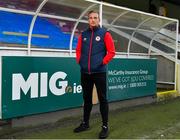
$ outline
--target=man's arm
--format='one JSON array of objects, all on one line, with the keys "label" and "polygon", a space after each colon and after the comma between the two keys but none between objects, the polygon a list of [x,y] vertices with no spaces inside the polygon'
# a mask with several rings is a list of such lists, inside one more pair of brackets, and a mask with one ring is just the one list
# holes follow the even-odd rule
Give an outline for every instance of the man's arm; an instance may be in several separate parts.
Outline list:
[{"label": "man's arm", "polygon": [[115,48],[113,40],[111,34],[108,32],[106,32],[104,39],[105,44],[107,52],[107,53],[103,60],[103,64],[108,64],[112,59],[115,55]]},{"label": "man's arm", "polygon": [[78,42],[76,48],[76,62],[79,63],[81,55],[81,51],[82,41],[82,36],[80,35],[78,39]]}]

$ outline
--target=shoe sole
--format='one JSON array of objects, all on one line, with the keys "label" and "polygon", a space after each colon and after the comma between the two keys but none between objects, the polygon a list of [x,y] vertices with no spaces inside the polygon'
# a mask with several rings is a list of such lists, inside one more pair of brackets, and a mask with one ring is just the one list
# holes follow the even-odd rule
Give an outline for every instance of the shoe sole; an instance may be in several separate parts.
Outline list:
[{"label": "shoe sole", "polygon": [[109,136],[109,132],[107,135],[103,137],[101,136],[99,136],[99,139],[105,139]]},{"label": "shoe sole", "polygon": [[99,139],[105,139],[109,136],[104,136],[106,137],[99,137]]},{"label": "shoe sole", "polygon": [[80,131],[73,131],[74,133],[78,133],[86,131],[87,131],[91,128],[87,128],[87,129]]}]

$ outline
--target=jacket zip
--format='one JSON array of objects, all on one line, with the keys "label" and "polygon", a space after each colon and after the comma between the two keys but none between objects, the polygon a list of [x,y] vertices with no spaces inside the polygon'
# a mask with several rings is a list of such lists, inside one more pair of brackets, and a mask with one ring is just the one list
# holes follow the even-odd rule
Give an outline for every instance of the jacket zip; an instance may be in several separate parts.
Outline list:
[{"label": "jacket zip", "polygon": [[88,62],[88,73],[90,74],[91,73],[90,69],[91,59],[90,61],[91,57],[92,45],[92,41],[94,33],[93,29],[92,27],[92,31],[90,41],[89,51]]}]

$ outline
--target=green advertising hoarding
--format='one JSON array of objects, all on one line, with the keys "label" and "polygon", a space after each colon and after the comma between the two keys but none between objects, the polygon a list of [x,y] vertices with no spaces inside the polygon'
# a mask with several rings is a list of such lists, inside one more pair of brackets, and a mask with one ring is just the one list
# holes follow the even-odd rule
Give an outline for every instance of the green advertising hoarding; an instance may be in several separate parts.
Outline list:
[{"label": "green advertising hoarding", "polygon": [[[54,111],[82,106],[83,104],[82,92],[82,88],[80,84],[80,68],[76,63],[75,58],[59,57],[32,57],[10,56],[3,56],[2,59],[2,105],[1,110],[3,119],[29,115],[34,114]],[[144,96],[152,95],[156,93],[156,60],[152,59],[114,59],[108,66],[108,101],[114,101],[127,99],[134,98]]]},{"label": "green advertising hoarding", "polygon": [[2,57],[2,118],[10,118],[20,116],[45,112],[54,111],[61,109],[65,109],[80,106],[82,106],[83,101],[82,96],[82,88],[80,84],[80,75],[79,68],[74,58],[38,57]]},{"label": "green advertising hoarding", "polygon": [[139,97],[152,95],[156,94],[156,80],[157,60],[155,59],[115,59],[109,64],[108,71],[108,95],[109,101],[112,101],[121,100]]}]

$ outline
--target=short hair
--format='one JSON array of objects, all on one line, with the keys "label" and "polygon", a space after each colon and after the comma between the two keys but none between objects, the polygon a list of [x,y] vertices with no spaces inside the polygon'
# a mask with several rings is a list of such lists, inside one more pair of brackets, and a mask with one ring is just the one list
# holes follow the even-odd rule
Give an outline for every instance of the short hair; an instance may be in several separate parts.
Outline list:
[{"label": "short hair", "polygon": [[98,14],[98,18],[99,16],[99,12],[92,10],[88,12],[88,18],[91,13],[95,13]]}]

